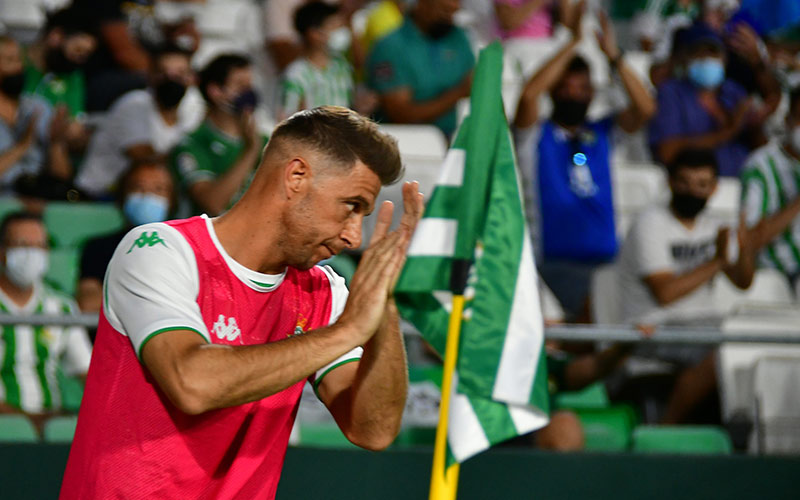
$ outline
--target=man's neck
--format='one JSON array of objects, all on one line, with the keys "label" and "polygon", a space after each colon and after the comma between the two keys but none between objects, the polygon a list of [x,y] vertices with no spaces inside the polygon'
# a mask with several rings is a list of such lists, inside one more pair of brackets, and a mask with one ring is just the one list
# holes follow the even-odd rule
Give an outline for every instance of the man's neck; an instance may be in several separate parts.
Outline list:
[{"label": "man's neck", "polygon": [[156,102],[157,109],[164,122],[169,125],[172,126],[176,124],[178,120],[178,110],[177,106],[173,108],[168,108],[164,107],[157,103]]},{"label": "man's neck", "polygon": [[13,99],[1,93],[0,94],[0,117],[1,117],[10,123],[14,121],[17,115],[19,107],[19,99]]},{"label": "man's neck", "polygon": [[800,154],[789,141],[785,141],[783,147],[783,148],[787,154],[797,161],[800,161]]},{"label": "man's neck", "polygon": [[207,115],[207,119],[216,127],[224,133],[233,137],[240,137],[241,135],[238,119],[229,113],[214,107],[209,107]]},{"label": "man's neck", "polygon": [[673,216],[687,229],[691,231],[695,228],[697,218],[688,218],[679,216],[674,209],[675,208],[670,207],[670,210]]},{"label": "man's neck", "polygon": [[0,288],[14,303],[18,307],[24,307],[31,299],[34,292],[34,288],[22,289],[9,280],[7,276],[3,274],[4,275],[0,275]]},{"label": "man's neck", "polygon": [[309,47],[304,50],[304,55],[307,60],[314,66],[320,69],[325,69],[330,61],[330,57],[326,49],[322,48],[313,48]]},{"label": "man's neck", "polygon": [[429,29],[431,25],[431,23],[420,16],[417,11],[413,11],[410,16],[414,23],[417,27],[423,34],[427,35]]}]

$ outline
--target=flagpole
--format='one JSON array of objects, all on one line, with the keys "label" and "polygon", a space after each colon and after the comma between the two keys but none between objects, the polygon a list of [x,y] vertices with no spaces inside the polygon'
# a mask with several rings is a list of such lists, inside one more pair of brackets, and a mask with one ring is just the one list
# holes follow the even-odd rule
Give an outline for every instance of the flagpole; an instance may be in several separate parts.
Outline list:
[{"label": "flagpole", "polygon": [[456,500],[459,471],[459,463],[454,463],[445,470],[449,408],[452,390],[453,375],[455,371],[464,303],[464,295],[453,295],[452,304],[452,309],[449,322],[446,346],[439,418],[436,435],[429,498],[431,500]]}]

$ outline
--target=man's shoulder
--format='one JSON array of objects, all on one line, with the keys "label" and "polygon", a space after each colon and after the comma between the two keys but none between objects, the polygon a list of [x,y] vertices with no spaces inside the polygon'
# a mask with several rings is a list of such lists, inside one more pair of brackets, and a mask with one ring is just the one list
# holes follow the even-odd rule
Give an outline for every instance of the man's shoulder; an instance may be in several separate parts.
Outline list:
[{"label": "man's shoulder", "polygon": [[641,232],[654,232],[663,231],[666,225],[670,224],[674,217],[666,204],[655,204],[642,210],[635,216],[632,227]]},{"label": "man's shoulder", "polygon": [[126,263],[140,262],[146,265],[155,263],[159,258],[170,257],[179,259],[193,253],[187,240],[175,226],[178,226],[192,222],[192,218],[181,221],[161,222],[147,224],[135,227],[128,231],[118,244],[112,260],[112,264],[122,261]]},{"label": "man's shoulder", "polygon": [[284,79],[289,80],[298,80],[303,79],[306,74],[313,71],[313,67],[305,57],[299,57],[289,64],[284,71]]},{"label": "man's shoulder", "polygon": [[137,89],[128,92],[119,97],[114,103],[109,111],[110,114],[121,111],[136,109],[149,110],[154,107],[154,100],[152,96],[147,90],[141,89]]},{"label": "man's shoulder", "polygon": [[769,163],[777,158],[784,156],[784,154],[778,142],[774,140],[754,150],[747,158],[744,163],[742,171],[740,175],[744,177],[751,174],[752,172],[761,171],[767,167]]}]

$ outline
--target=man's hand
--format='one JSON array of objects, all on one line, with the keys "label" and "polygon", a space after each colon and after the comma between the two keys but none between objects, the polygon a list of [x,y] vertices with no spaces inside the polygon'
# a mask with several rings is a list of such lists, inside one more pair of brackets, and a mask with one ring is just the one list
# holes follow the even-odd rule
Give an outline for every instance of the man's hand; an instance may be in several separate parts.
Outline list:
[{"label": "man's hand", "polygon": [[599,47],[606,56],[609,61],[614,61],[618,59],[620,55],[616,34],[610,21],[607,14],[603,11],[599,11],[598,16],[600,24],[600,31],[596,32],[596,35]]},{"label": "man's hand", "polygon": [[418,191],[418,182],[406,182],[403,187],[404,213],[397,229],[389,233],[394,205],[389,200],[382,204],[378,213],[378,219],[371,241],[360,262],[351,282],[350,294],[345,309],[337,322],[355,325],[364,343],[377,331],[383,319],[384,311],[402,269],[411,237],[424,210],[423,196]]},{"label": "man's hand", "polygon": [[34,112],[29,120],[27,125],[23,134],[17,142],[17,144],[22,150],[27,151],[35,141],[37,127],[40,117],[39,112]]},{"label": "man's hand", "polygon": [[562,23],[571,33],[574,39],[579,41],[582,37],[582,28],[581,30],[583,16],[586,11],[586,1],[582,0],[573,3],[571,0],[561,0],[560,10],[562,14]]},{"label": "man's hand", "polygon": [[57,143],[66,142],[70,124],[67,107],[63,105],[60,105],[55,108],[55,112],[51,121],[49,133],[51,143]]},{"label": "man's hand", "polygon": [[748,25],[744,23],[738,23],[735,27],[732,33],[728,39],[729,44],[733,51],[745,60],[750,66],[755,67],[759,66],[762,61],[762,54],[759,46],[760,40],[757,33]]},{"label": "man's hand", "polygon": [[260,148],[261,144],[261,138],[257,128],[254,116],[252,111],[243,111],[239,119],[239,129],[245,144],[246,148],[250,149],[255,148]]}]

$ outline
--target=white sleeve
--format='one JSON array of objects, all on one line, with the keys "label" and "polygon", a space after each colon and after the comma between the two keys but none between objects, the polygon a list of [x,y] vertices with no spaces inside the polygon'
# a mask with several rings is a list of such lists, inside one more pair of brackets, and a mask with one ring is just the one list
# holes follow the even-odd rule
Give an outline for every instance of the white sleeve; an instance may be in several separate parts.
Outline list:
[{"label": "white sleeve", "polygon": [[196,300],[199,292],[199,279],[193,250],[178,231],[162,222],[135,227],[122,240],[115,252],[109,265],[104,284],[104,310],[109,323],[120,332],[128,336],[138,357],[145,342],[157,334],[177,329],[194,331],[210,343],[210,338]]},{"label": "white sleeve", "polygon": [[151,144],[153,141],[151,129],[151,115],[150,110],[146,103],[140,99],[127,99],[119,104],[113,111],[106,122],[107,126],[111,129],[113,139],[123,151],[132,146],[139,144]]},{"label": "white sleeve", "polygon": [[633,259],[634,271],[638,277],[643,278],[658,272],[671,272],[673,268],[668,237],[665,233],[664,225],[655,220],[654,214],[646,212],[638,217],[632,226],[627,238],[633,246]]},{"label": "white sleeve", "polygon": [[[339,276],[328,266],[320,266],[327,276],[331,286],[332,297],[331,314],[329,324],[335,323],[343,312],[349,293],[343,278]],[[362,357],[363,351],[363,347],[357,347],[317,370],[311,379],[315,391],[321,382],[324,376],[334,369],[342,365],[350,362],[357,361]]]},{"label": "white sleeve", "polygon": [[64,356],[62,360],[62,365],[66,374],[71,376],[84,375],[88,372],[92,350],[92,346],[86,329],[82,327],[70,327],[65,330],[66,338],[66,343],[64,349]]}]

